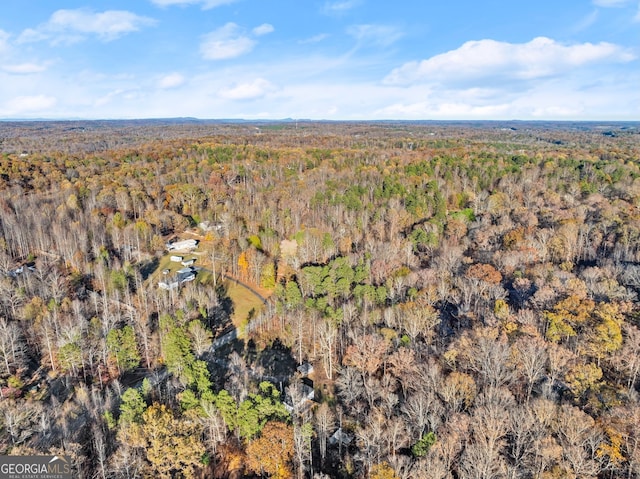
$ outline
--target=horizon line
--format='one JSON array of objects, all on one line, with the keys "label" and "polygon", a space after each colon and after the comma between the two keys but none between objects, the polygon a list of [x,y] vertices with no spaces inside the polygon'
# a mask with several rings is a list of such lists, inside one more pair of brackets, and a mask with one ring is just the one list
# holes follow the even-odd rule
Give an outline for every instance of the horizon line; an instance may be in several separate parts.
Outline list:
[{"label": "horizon line", "polygon": [[634,120],[606,119],[523,119],[467,119],[463,118],[453,119],[395,119],[391,118],[383,119],[336,119],[288,118],[207,118],[178,116],[176,117],[150,117],[128,118],[49,118],[45,117],[25,118],[0,118],[0,122],[5,123],[16,122],[20,123],[37,122],[139,122],[143,121],[204,122],[245,123],[418,123],[422,122],[429,123],[555,123],[633,123],[640,124],[640,119]]}]

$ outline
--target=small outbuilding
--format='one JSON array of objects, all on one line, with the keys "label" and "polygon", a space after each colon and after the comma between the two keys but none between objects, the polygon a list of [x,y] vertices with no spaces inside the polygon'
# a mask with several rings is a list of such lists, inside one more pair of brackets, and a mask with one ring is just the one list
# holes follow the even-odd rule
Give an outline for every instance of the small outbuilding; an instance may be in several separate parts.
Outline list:
[{"label": "small outbuilding", "polygon": [[308,362],[304,362],[299,366],[297,367],[297,371],[303,376],[308,376],[313,373],[314,369],[312,365]]},{"label": "small outbuilding", "polygon": [[354,437],[352,434],[345,432],[342,428],[338,428],[334,433],[329,439],[329,444],[332,446],[337,446],[339,445],[347,447],[353,442]]},{"label": "small outbuilding", "polygon": [[178,289],[180,283],[176,277],[168,277],[162,281],[159,282],[158,285],[161,289],[168,290]]}]

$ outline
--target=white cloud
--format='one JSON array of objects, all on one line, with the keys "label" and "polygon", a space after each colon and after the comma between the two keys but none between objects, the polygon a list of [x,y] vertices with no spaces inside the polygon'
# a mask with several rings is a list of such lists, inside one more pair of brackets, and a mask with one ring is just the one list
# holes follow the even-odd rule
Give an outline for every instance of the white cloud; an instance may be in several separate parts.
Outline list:
[{"label": "white cloud", "polygon": [[575,107],[573,108],[569,107],[555,106],[551,106],[539,107],[534,108],[531,114],[533,117],[542,118],[575,118],[580,116],[584,111],[584,109],[580,107]]},{"label": "white cloud", "polygon": [[321,33],[305,39],[299,41],[298,43],[301,44],[307,44],[316,43],[320,42],[329,37],[329,34],[325,33]]},{"label": "white cloud", "polygon": [[[0,117],[44,117],[129,118],[191,116],[203,118],[302,118],[355,120],[370,119],[575,119],[588,120],[607,119],[632,120],[640,116],[640,72],[629,64],[622,76],[617,65],[614,70],[598,65],[591,71],[532,82],[492,83],[488,86],[457,87],[449,84],[417,84],[406,86],[385,85],[379,82],[349,79],[349,71],[367,68],[368,62],[356,59],[336,64],[335,59],[309,55],[305,58],[283,59],[268,63],[237,64],[232,62],[188,76],[188,87],[162,89],[158,87],[159,81],[171,72],[145,78],[129,75],[98,75],[91,72],[75,76],[60,75],[60,69],[53,69],[48,74],[22,77],[1,74],[4,86],[0,91]],[[57,102],[50,110],[27,114],[5,113],[7,100],[34,92],[50,97],[57,97]],[[378,60],[373,57],[368,65],[375,65]]]},{"label": "white cloud", "polygon": [[227,88],[220,91],[220,97],[231,100],[252,100],[263,97],[267,94],[276,90],[275,86],[268,81],[262,78],[258,78],[250,82],[238,84],[230,88]]},{"label": "white cloud", "polygon": [[347,29],[347,33],[353,37],[359,42],[365,44],[370,44],[382,46],[388,46],[400,39],[404,33],[393,27],[385,25],[365,24],[360,25],[352,25]]},{"label": "white cloud", "polygon": [[520,83],[505,85],[496,82],[496,88],[459,88],[449,85],[415,85],[401,88],[388,86],[388,93],[380,96],[387,105],[376,110],[373,116],[381,118],[425,119],[514,119],[601,120],[606,119],[633,120],[640,112],[640,93],[635,86],[640,80],[639,74],[633,74],[624,79],[603,68],[599,68],[596,82],[590,71],[583,75],[571,75],[524,84]]},{"label": "white cloud", "polygon": [[0,53],[4,52],[4,51],[8,50],[9,47],[8,40],[10,38],[10,34],[1,29],[0,30]]},{"label": "white cloud", "polygon": [[184,84],[186,80],[184,76],[178,73],[171,73],[162,77],[158,82],[158,87],[162,89],[167,89],[176,88]]},{"label": "white cloud", "polygon": [[621,7],[629,3],[629,0],[593,0],[593,4],[597,6],[606,7]]},{"label": "white cloud", "polygon": [[326,1],[322,9],[325,14],[340,14],[352,9],[362,4],[362,0],[340,0],[336,1]]},{"label": "white cloud", "polygon": [[587,29],[598,21],[599,13],[598,9],[594,9],[591,13],[585,16],[575,24],[571,27],[571,31],[576,32],[581,32]]},{"label": "white cloud", "polygon": [[8,64],[2,66],[2,70],[8,73],[15,74],[27,74],[40,73],[46,70],[47,66],[46,64],[26,63],[19,64]]},{"label": "white cloud", "polygon": [[157,21],[151,18],[137,15],[131,12],[120,10],[112,10],[96,13],[88,9],[67,10],[63,9],[54,12],[48,21],[35,29],[25,29],[18,38],[18,43],[25,43],[46,40],[50,40],[54,43],[74,43],[83,39],[87,36],[94,35],[104,41],[112,41],[126,34],[137,31],[145,27],[155,25]]},{"label": "white cloud", "polygon": [[587,43],[566,46],[546,37],[538,37],[527,43],[514,44],[492,40],[468,41],[459,48],[419,62],[409,62],[394,70],[384,79],[384,83],[401,85],[417,82],[431,83],[475,81],[485,79],[491,79],[495,81],[514,80],[529,80],[557,75],[587,64],[628,62],[636,58],[631,52],[617,45],[603,42],[597,44]]},{"label": "white cloud", "polygon": [[6,108],[11,114],[18,115],[26,113],[40,112],[44,112],[56,105],[57,101],[55,97],[43,95],[39,95],[35,96],[21,96],[13,98],[6,103]]},{"label": "white cloud", "polygon": [[120,99],[126,99],[130,100],[135,98],[135,94],[133,91],[120,88],[109,92],[107,94],[100,97],[95,100],[94,105],[96,107],[102,107],[110,104]]},{"label": "white cloud", "polygon": [[260,25],[252,30],[252,33],[257,36],[260,36],[274,32],[274,28],[271,24],[265,23],[261,25]]},{"label": "white cloud", "polygon": [[31,43],[46,40],[51,36],[48,34],[46,34],[39,30],[28,28],[23,31],[18,37],[16,41],[18,44],[25,43]]},{"label": "white cloud", "polygon": [[211,9],[220,6],[234,3],[238,0],[151,0],[152,3],[156,5],[161,7],[165,7],[175,5],[185,6],[188,5],[196,5],[201,4],[203,10]]},{"label": "white cloud", "polygon": [[203,39],[200,48],[201,53],[204,58],[210,60],[218,60],[235,58],[251,51],[254,47],[256,43],[252,38],[246,35],[241,27],[231,22],[218,29],[202,37]]},{"label": "white cloud", "polygon": [[[122,71],[111,73],[85,66],[86,70],[70,73],[61,68],[51,66],[43,73],[28,75],[8,74],[1,66],[10,64],[26,71],[30,62],[46,65],[45,59],[28,56],[4,58],[0,62],[0,117],[95,118],[129,118],[190,116],[204,118],[305,118],[345,120],[380,119],[607,119],[632,120],[640,117],[640,71],[637,66],[640,62],[615,63],[593,44],[598,54],[576,54],[571,45],[552,42],[551,53],[557,47],[567,48],[577,56],[566,69],[556,68],[554,59],[549,60],[554,75],[521,80],[522,61],[512,59],[519,46],[506,44],[505,50],[511,54],[500,58],[486,73],[470,75],[464,68],[467,53],[457,50],[460,74],[452,67],[441,74],[430,72],[428,76],[410,76],[411,82],[383,83],[379,78],[366,77],[362,72],[380,71],[381,59],[379,55],[322,55],[313,48],[296,47],[304,51],[297,56],[284,54],[270,61],[230,61],[211,64],[201,61],[197,68],[191,70],[187,65],[170,67],[145,74]],[[260,22],[244,27],[229,28],[227,38],[245,37],[256,42],[268,37],[256,37],[251,31]],[[626,61],[630,54],[622,48],[613,46],[611,56],[617,61]],[[531,55],[531,64],[539,68],[540,60]]]},{"label": "white cloud", "polygon": [[444,102],[423,102],[404,104],[405,103],[395,104],[377,111],[376,115],[389,118],[448,118],[452,119],[461,118],[493,118],[501,116],[508,112],[510,105],[506,104],[488,105],[476,105],[454,101],[446,101]]},{"label": "white cloud", "polygon": [[636,14],[632,18],[632,22],[640,22],[640,3],[636,1],[632,0],[592,0],[592,3],[597,6],[608,8],[619,8],[632,5],[635,2],[637,6],[637,10]]}]

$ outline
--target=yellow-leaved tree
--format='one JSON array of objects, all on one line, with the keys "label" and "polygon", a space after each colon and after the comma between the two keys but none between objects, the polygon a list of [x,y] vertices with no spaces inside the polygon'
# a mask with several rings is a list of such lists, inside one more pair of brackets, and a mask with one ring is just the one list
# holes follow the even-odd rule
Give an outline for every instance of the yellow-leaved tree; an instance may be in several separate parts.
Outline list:
[{"label": "yellow-leaved tree", "polygon": [[370,479],[398,479],[398,477],[394,470],[385,462],[374,465],[371,469],[369,476]]},{"label": "yellow-leaved tree", "polygon": [[247,468],[252,471],[258,474],[269,474],[271,477],[279,479],[287,479],[293,476],[290,465],[294,452],[294,432],[292,427],[284,423],[277,421],[268,421],[261,432],[260,437],[250,442],[246,449],[247,457]]},{"label": "yellow-leaved tree", "polygon": [[166,478],[190,478],[195,477],[196,470],[202,465],[202,460],[206,450],[200,440],[201,434],[201,425],[194,421],[174,417],[173,413],[164,404],[153,404],[143,412],[140,422],[132,422],[126,425],[127,431],[130,443],[143,448],[153,477]]}]

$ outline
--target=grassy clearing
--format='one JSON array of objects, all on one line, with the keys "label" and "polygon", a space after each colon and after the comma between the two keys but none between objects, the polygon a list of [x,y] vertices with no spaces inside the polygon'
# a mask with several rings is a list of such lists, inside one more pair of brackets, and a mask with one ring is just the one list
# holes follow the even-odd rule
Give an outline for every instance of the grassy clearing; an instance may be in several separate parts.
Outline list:
[{"label": "grassy clearing", "polygon": [[234,306],[234,310],[231,320],[238,330],[239,336],[243,335],[244,328],[250,319],[250,316],[257,314],[261,309],[263,304],[260,298],[247,288],[232,281],[226,280],[225,284],[227,288],[227,293]]},{"label": "grassy clearing", "polygon": [[169,269],[172,274],[176,272],[184,267],[180,262],[174,262],[169,259],[173,255],[182,257],[184,261],[195,259],[194,267],[199,267],[198,262],[200,261],[199,256],[195,254],[179,253],[173,253],[165,255],[161,258],[158,266],[157,271],[161,274],[164,269]]}]

